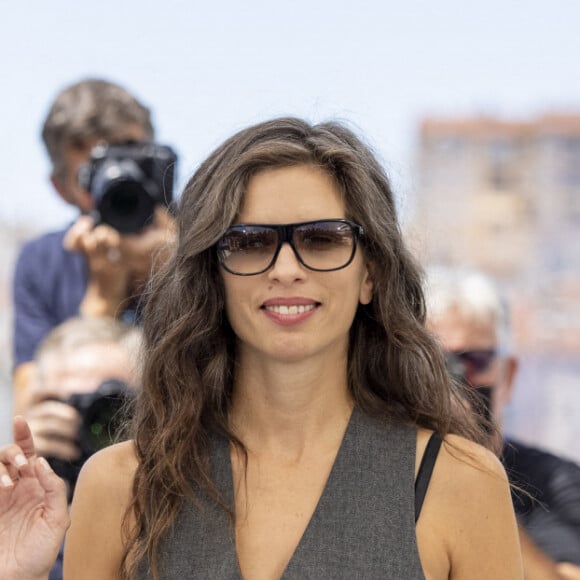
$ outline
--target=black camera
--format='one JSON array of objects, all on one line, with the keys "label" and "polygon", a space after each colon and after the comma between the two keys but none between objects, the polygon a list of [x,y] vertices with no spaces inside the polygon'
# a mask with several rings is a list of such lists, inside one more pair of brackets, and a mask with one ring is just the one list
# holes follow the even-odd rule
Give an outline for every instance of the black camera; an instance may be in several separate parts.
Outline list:
[{"label": "black camera", "polygon": [[94,216],[97,223],[105,223],[124,234],[137,233],[153,221],[154,211],[157,205],[170,206],[173,200],[174,176],[177,156],[170,146],[130,141],[118,144],[99,144],[92,149],[90,161],[79,169],[78,179],[79,185],[90,192],[95,201],[95,209]]},{"label": "black camera", "polygon": [[122,425],[127,417],[123,412],[133,391],[121,380],[111,379],[102,383],[95,392],[87,393],[78,393],[70,396],[66,403],[78,410],[82,420],[78,438],[79,445],[82,455],[86,459],[95,452],[109,445],[114,442]]},{"label": "black camera", "polygon": [[76,409],[81,417],[81,424],[78,436],[78,443],[81,453],[80,458],[74,461],[67,461],[53,457],[47,458],[54,471],[67,482],[71,497],[81,468],[87,459],[97,451],[115,442],[119,435],[123,426],[130,417],[130,403],[136,392],[121,380],[111,379],[102,383],[95,392],[73,394],[65,402]]}]

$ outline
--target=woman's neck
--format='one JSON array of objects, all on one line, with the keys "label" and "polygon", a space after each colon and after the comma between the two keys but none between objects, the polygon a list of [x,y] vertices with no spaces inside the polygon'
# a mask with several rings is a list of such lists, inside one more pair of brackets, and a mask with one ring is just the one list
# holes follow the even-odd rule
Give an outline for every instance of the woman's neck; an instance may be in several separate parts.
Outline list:
[{"label": "woman's neck", "polygon": [[317,364],[311,360],[294,363],[254,360],[250,355],[239,360],[235,380],[234,393],[230,417],[232,428],[250,452],[282,454],[293,460],[299,459],[305,449],[316,443],[334,445],[337,433],[343,433],[351,413],[353,405],[347,384],[347,370],[346,359],[330,366],[328,362]]}]

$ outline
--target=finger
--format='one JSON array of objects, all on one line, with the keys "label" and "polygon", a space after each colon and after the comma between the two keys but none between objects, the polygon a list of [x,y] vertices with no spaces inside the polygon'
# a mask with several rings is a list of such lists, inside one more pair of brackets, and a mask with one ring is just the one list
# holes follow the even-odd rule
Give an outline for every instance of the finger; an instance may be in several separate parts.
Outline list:
[{"label": "finger", "polygon": [[14,462],[15,457],[20,457],[26,459],[20,448],[13,444],[10,445],[5,445],[0,452],[0,487],[5,488],[12,487],[15,481],[20,477],[18,473],[18,468]]},{"label": "finger", "polygon": [[32,434],[28,424],[22,416],[18,415],[14,419],[13,425],[14,439],[15,444],[21,448],[26,458],[35,457],[35,449]]},{"label": "finger", "polygon": [[166,207],[161,206],[157,206],[154,211],[154,222],[158,227],[170,229],[174,229],[176,226],[175,220]]},{"label": "finger", "polygon": [[75,425],[79,423],[80,419],[80,415],[74,407],[62,401],[51,399],[37,403],[26,411],[25,418],[34,437],[35,431],[33,424],[37,425],[39,421],[44,421],[50,419],[68,423]]},{"label": "finger", "polygon": [[63,460],[73,461],[79,459],[81,456],[80,448],[75,440],[51,436],[40,436],[36,438],[36,445],[37,455],[45,457],[54,457]]},{"label": "finger", "polygon": [[77,444],[82,419],[77,410],[69,405],[58,401],[47,401],[36,406],[28,416],[28,423],[34,438],[36,453],[44,457],[53,456],[65,460],[74,460],[80,458],[80,450]]},{"label": "finger", "polygon": [[123,254],[120,233],[109,226],[104,225],[96,227],[94,234],[94,250],[91,257],[98,257],[106,265],[115,269],[119,267],[123,261],[124,256]]},{"label": "finger", "polygon": [[14,482],[18,480],[20,476],[18,469],[15,465],[8,463],[9,464],[0,463],[0,476],[6,474],[8,475],[10,479]]},{"label": "finger", "polygon": [[89,220],[91,225],[88,227],[88,222],[83,222],[71,232],[70,237],[72,249],[82,252],[90,257],[95,255],[100,256],[107,250],[109,246],[115,246],[119,235],[113,228],[105,224],[100,224],[95,227],[91,217],[83,216]]},{"label": "finger", "polygon": [[47,512],[46,516],[51,522],[56,524],[63,536],[70,523],[68,512],[66,486],[63,480],[57,476],[48,463],[44,458],[39,458],[35,463],[35,473],[41,485],[45,492],[45,499]]},{"label": "finger", "polygon": [[50,438],[54,439],[77,440],[80,428],[80,421],[70,421],[52,417],[41,419],[29,424],[34,435],[35,445],[37,454],[43,454],[39,452],[39,439],[43,438],[46,439]]},{"label": "finger", "polygon": [[94,237],[98,246],[114,247],[118,247],[120,240],[120,236],[119,232],[110,226],[106,224],[99,224],[94,230]]},{"label": "finger", "polygon": [[14,464],[14,457],[18,455],[22,455],[26,459],[22,450],[19,446],[14,443],[10,443],[0,448],[0,463],[5,465]]},{"label": "finger", "polygon": [[21,447],[13,443],[4,446],[0,451],[0,481],[4,486],[9,485],[10,481],[15,481],[20,475],[24,476],[28,476],[32,473],[30,465],[30,461],[25,455]]},{"label": "finger", "polygon": [[14,487],[14,483],[17,477],[16,475],[10,474],[4,465],[0,465],[0,489],[10,489]]},{"label": "finger", "polygon": [[78,218],[74,224],[70,227],[65,236],[63,242],[63,246],[66,250],[73,251],[83,250],[82,238],[95,227],[94,219],[89,216],[83,215]]}]

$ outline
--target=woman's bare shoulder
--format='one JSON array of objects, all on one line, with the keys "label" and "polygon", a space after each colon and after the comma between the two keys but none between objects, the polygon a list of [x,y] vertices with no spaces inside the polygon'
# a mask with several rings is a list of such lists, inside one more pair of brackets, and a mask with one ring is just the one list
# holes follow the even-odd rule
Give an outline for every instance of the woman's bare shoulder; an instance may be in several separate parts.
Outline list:
[{"label": "woman's bare shoulder", "polygon": [[119,494],[126,498],[130,491],[138,462],[133,441],[125,441],[105,448],[92,455],[82,467],[77,486],[77,490],[85,491],[91,495],[95,493],[101,495],[104,491],[118,496]]},{"label": "woman's bare shoulder", "polygon": [[[444,442],[441,447],[438,458],[438,465],[444,464],[448,468],[466,468],[465,474],[469,475],[474,468],[477,471],[483,470],[505,479],[505,473],[502,465],[497,456],[492,452],[481,445],[458,435],[452,434],[446,434],[443,440]],[[417,432],[417,462],[420,462],[429,439],[434,432],[420,427]]]},{"label": "woman's bare shoulder", "polygon": [[102,449],[91,456],[82,468],[89,470],[99,470],[107,467],[111,469],[117,469],[123,472],[130,472],[134,473],[138,463],[133,440],[126,441],[114,444]]},{"label": "woman's bare shoulder", "polygon": [[[507,476],[499,458],[491,451],[476,443],[458,435],[448,433],[443,439],[443,443],[440,448],[433,474],[431,485],[442,502],[455,506],[466,504],[473,504],[475,509],[482,504],[481,494],[491,497],[499,495],[505,496],[509,488]],[[431,432],[421,429],[418,434],[417,441],[417,462],[420,461]]]},{"label": "woman's bare shoulder", "polygon": [[455,434],[447,434],[441,449],[441,461],[443,467],[451,471],[449,475],[456,479],[460,477],[479,479],[482,475],[493,480],[498,480],[503,487],[507,484],[507,477],[503,466],[500,460],[493,452],[479,444]]}]

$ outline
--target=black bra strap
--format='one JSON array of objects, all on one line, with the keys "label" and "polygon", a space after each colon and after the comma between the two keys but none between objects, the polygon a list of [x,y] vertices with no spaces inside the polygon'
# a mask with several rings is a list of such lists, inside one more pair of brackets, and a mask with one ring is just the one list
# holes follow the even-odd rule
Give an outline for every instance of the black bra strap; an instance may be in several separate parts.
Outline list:
[{"label": "black bra strap", "polygon": [[423,456],[421,462],[415,482],[415,522],[418,521],[421,510],[428,487],[431,477],[435,462],[437,458],[442,441],[441,436],[434,431],[429,439]]}]

